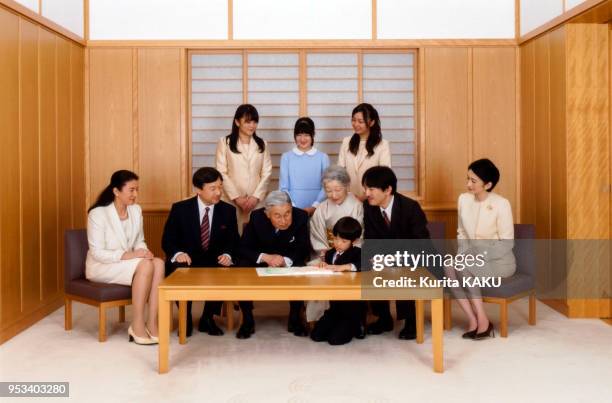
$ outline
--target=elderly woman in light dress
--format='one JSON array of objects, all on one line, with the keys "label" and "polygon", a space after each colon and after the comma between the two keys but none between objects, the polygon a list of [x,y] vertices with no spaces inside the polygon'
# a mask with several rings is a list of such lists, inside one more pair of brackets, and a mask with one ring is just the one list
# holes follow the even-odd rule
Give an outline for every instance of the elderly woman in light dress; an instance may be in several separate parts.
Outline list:
[{"label": "elderly woman in light dress", "polygon": [[[310,221],[310,237],[315,256],[308,265],[317,265],[327,251],[332,247],[332,228],[340,218],[348,216],[355,218],[363,225],[363,205],[349,190],[351,185],[349,175],[344,167],[334,165],[325,169],[322,179],[323,186],[327,198],[316,209]],[[306,308],[306,317],[308,321],[316,321],[329,306],[327,301],[308,301]]]}]

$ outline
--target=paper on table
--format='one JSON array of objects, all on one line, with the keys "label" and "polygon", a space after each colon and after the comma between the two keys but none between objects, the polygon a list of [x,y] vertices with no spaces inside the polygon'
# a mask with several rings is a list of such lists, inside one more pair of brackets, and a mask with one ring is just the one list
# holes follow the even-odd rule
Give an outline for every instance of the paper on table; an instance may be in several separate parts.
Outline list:
[{"label": "paper on table", "polygon": [[258,276],[291,276],[314,275],[333,275],[342,274],[339,272],[335,272],[329,269],[324,269],[312,266],[305,266],[303,267],[260,267],[256,269]]}]

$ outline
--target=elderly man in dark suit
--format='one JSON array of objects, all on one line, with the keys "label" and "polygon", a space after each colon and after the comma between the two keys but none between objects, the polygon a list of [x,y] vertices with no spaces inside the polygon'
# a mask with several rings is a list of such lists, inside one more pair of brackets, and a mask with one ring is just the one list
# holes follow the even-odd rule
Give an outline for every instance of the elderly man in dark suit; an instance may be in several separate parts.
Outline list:
[{"label": "elderly man in dark suit", "polygon": [[[162,247],[167,258],[166,265],[166,273],[170,274],[178,267],[196,267],[200,268],[230,266],[237,261],[236,249],[239,242],[239,237],[235,207],[220,200],[223,191],[221,173],[212,167],[205,167],[197,170],[193,176],[193,182],[197,195],[192,198],[173,204],[164,228],[162,239]],[[197,330],[215,336],[222,335],[223,331],[217,326],[214,320],[214,315],[220,315],[222,301],[206,301]],[[190,301],[187,308],[187,336],[191,336],[193,327]]]},{"label": "elderly man in dark suit", "polygon": [[[368,169],[362,177],[362,184],[365,189],[366,200],[364,202],[364,239],[401,239],[414,240],[430,238],[425,214],[417,202],[396,192],[397,186],[397,178],[391,168],[384,166],[376,166]],[[414,301],[396,301],[397,320],[405,319],[404,327],[399,334],[399,339],[416,339],[416,318]],[[373,313],[379,318],[367,329],[368,334],[378,334],[393,330],[393,324],[388,301],[372,301],[371,305]]]},{"label": "elderly man in dark suit", "polygon": [[[303,210],[293,207],[290,196],[284,191],[272,191],[267,196],[264,203],[265,207],[253,211],[243,233],[240,245],[241,266],[280,267],[304,266],[309,257],[311,249],[308,226],[308,214]],[[290,301],[290,309],[288,327],[288,331],[297,336],[308,336],[307,328],[301,318],[301,311],[304,305],[303,301]],[[253,308],[252,302],[244,301],[240,303],[243,314],[243,322],[237,333],[237,338],[248,338],[255,332],[255,325],[252,312]]]}]

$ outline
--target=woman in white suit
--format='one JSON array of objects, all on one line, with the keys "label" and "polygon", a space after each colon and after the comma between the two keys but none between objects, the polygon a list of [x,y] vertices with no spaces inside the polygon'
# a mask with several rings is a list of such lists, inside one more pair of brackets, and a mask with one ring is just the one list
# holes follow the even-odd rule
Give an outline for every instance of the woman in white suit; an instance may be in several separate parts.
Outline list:
[{"label": "woman in white suit", "polygon": [[249,104],[242,104],[237,109],[232,124],[232,130],[230,134],[219,139],[216,151],[216,168],[223,175],[224,200],[236,206],[239,233],[242,233],[243,225],[249,221],[250,212],[257,208],[262,207],[268,188],[272,172],[272,163],[266,142],[256,134],[259,116],[255,107]]},{"label": "woman in white suit", "polygon": [[[133,320],[128,330],[129,340],[141,344],[156,344],[158,339],[158,325],[157,321],[158,305],[157,287],[164,277],[164,262],[149,251],[144,239],[143,228],[143,220],[141,208],[135,203],[138,191],[138,176],[131,171],[121,170],[112,174],[110,183],[102,192],[95,203],[89,210],[87,232],[89,247],[86,262],[86,278],[91,281],[132,286]],[[148,319],[145,324],[145,307],[148,300],[149,305],[148,312]]]},{"label": "woman in white suit", "polygon": [[350,178],[351,183],[350,192],[361,201],[365,201],[365,195],[362,184],[362,177],[365,171],[374,166],[382,165],[391,167],[391,154],[388,141],[382,138],[381,128],[381,124],[378,112],[371,104],[363,103],[356,106],[352,112],[352,125],[354,132],[352,136],[344,138],[340,148],[338,160],[338,165],[346,168]]},{"label": "woman in white suit", "polygon": [[[458,254],[468,254],[481,257],[482,263],[459,269],[447,268],[447,273],[451,278],[496,277],[504,278],[513,275],[516,269],[515,257],[513,253],[514,240],[514,227],[511,207],[508,200],[492,191],[500,179],[499,169],[488,159],[481,159],[471,163],[468,168],[467,179],[467,192],[460,195],[458,199],[458,227],[457,231],[458,247]],[[480,288],[463,286],[461,281],[462,289],[452,288],[453,295],[468,317],[468,330],[462,338],[480,340],[494,335],[493,328],[484,309]]]}]

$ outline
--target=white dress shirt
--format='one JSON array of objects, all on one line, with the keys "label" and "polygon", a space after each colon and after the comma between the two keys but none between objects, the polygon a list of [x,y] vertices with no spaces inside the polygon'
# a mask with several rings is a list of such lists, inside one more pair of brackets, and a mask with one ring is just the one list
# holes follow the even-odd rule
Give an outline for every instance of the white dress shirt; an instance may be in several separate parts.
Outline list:
[{"label": "white dress shirt", "polygon": [[380,207],[381,213],[385,212],[389,220],[390,223],[392,219],[392,210],[393,206],[394,196],[391,196],[389,203],[386,208]]}]

